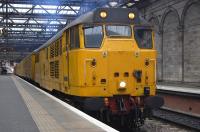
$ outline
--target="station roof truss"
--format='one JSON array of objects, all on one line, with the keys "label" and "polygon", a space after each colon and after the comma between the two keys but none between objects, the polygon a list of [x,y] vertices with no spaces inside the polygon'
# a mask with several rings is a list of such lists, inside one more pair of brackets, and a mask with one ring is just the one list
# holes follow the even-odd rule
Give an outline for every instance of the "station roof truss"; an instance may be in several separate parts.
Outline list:
[{"label": "station roof truss", "polygon": [[45,42],[54,35],[61,29],[73,20],[82,14],[95,8],[100,7],[119,7],[119,6],[127,8],[133,6],[137,0],[0,0],[0,48],[3,46],[15,46],[13,47],[19,46],[19,47],[23,46],[28,47],[26,46],[31,46],[38,47]]}]

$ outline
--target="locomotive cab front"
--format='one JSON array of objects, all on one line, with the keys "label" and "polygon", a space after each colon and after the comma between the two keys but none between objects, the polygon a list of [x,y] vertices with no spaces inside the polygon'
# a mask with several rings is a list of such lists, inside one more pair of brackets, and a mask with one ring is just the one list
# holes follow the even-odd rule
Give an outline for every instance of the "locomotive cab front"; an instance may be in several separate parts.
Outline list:
[{"label": "locomotive cab front", "polygon": [[84,71],[85,85],[88,86],[100,86],[98,87],[104,86],[104,96],[122,95],[140,96],[147,95],[155,95],[155,75],[156,53],[154,46],[152,36],[152,31],[150,27],[138,26],[130,25],[126,25],[112,23],[112,24],[83,25],[84,50],[86,54],[82,60],[84,60]]},{"label": "locomotive cab front", "polygon": [[[78,49],[70,50],[69,53],[69,84],[70,88],[69,93],[72,95],[83,97],[84,102],[83,102],[85,109],[94,110],[109,111],[112,115],[123,116],[129,116],[131,121],[134,119],[142,123],[144,110],[147,109],[160,107],[163,103],[162,99],[155,96],[156,88],[156,52],[153,39],[154,35],[151,26],[137,22],[137,14],[128,10],[121,12],[123,17],[120,21],[118,17],[113,15],[113,10],[117,11],[118,9],[106,9],[97,11],[98,18],[93,18],[99,22],[87,23],[83,23],[77,26],[79,36],[78,41],[80,41],[80,45]],[[142,113],[138,115],[132,114],[136,112]]]}]

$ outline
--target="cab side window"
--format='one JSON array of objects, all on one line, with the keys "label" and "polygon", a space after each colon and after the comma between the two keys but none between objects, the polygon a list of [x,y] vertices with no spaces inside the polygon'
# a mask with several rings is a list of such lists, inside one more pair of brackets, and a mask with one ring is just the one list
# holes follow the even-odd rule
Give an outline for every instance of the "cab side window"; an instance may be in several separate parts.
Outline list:
[{"label": "cab side window", "polygon": [[139,48],[144,49],[151,49],[153,48],[152,37],[152,30],[151,28],[143,27],[135,27],[134,30],[135,38]]},{"label": "cab side window", "polygon": [[80,42],[79,33],[79,29],[77,25],[76,27],[72,27],[70,30],[70,49],[75,49],[80,48]]}]

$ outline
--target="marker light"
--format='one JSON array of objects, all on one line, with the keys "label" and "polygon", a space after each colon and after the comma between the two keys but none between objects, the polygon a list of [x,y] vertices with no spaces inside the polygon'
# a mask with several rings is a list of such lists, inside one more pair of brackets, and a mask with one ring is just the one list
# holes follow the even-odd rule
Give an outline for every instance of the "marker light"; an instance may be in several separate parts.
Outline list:
[{"label": "marker light", "polygon": [[107,17],[107,13],[105,11],[101,11],[103,12],[100,12],[100,16],[103,18],[106,18]]},{"label": "marker light", "polygon": [[133,13],[129,13],[128,17],[130,18],[128,19],[134,19],[135,18],[135,14]]},{"label": "marker light", "polygon": [[125,88],[126,86],[126,82],[122,81],[121,81],[119,85],[121,88]]}]

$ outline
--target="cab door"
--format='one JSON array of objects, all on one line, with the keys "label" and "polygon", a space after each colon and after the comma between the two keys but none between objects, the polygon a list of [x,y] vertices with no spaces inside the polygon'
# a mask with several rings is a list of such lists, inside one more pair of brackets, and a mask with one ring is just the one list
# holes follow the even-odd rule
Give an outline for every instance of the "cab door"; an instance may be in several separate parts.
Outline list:
[{"label": "cab door", "polygon": [[72,87],[76,87],[81,86],[81,81],[80,81],[81,79],[79,78],[81,73],[80,74],[81,65],[80,67],[81,63],[79,60],[80,58],[79,59],[80,49],[80,45],[79,30],[79,26],[74,26],[69,29],[70,35],[69,33],[70,42],[69,40],[70,45],[69,43],[68,58],[68,68],[69,72],[68,70],[69,81],[69,85],[70,89]]},{"label": "cab door", "polygon": [[[98,93],[99,95],[103,93],[108,93],[107,84],[108,86],[108,79],[107,72],[108,74],[107,63],[107,50],[104,46],[104,30],[103,25],[99,24],[92,25],[85,24],[82,28],[84,40],[84,46],[85,52],[82,59],[83,61],[84,81],[85,86],[90,87],[92,91],[94,89],[99,92]],[[103,88],[103,92],[101,91]]]}]

